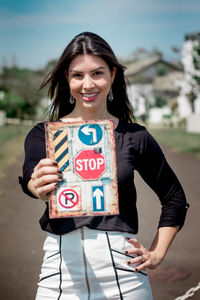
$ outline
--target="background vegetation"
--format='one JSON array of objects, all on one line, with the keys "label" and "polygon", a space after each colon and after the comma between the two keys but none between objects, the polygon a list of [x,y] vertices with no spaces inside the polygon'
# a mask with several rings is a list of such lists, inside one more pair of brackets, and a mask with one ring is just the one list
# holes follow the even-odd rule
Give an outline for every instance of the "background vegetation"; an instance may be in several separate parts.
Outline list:
[{"label": "background vegetation", "polygon": [[25,135],[27,134],[30,129],[30,127],[20,126],[21,125],[14,126],[8,125],[10,126],[4,126],[0,127],[0,143],[1,147],[0,148],[0,179],[4,177],[4,172],[8,166],[12,164],[16,160],[19,155],[23,153],[23,147]]},{"label": "background vegetation", "polygon": [[0,89],[4,94],[0,102],[0,110],[4,110],[6,113],[6,117],[11,118],[17,118],[21,120],[28,119],[34,119],[37,113],[38,108],[41,100],[46,94],[46,90],[39,91],[39,88],[45,76],[46,70],[38,70],[36,71],[28,69],[23,69],[16,66],[11,67],[3,67],[2,71],[0,75]]},{"label": "background vegetation", "polygon": [[200,134],[186,132],[184,129],[172,128],[174,129],[166,128],[151,128],[149,129],[151,133],[159,143],[169,147],[173,149],[175,151],[185,153],[189,153],[196,157],[196,158],[200,159]]}]

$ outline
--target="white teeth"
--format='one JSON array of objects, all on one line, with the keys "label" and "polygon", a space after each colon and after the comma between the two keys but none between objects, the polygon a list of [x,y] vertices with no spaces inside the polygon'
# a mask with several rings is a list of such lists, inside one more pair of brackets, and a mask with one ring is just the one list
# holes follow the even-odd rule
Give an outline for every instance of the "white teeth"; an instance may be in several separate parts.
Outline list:
[{"label": "white teeth", "polygon": [[95,96],[97,93],[92,93],[94,94],[84,94],[82,95],[89,98],[90,97],[91,97]]}]

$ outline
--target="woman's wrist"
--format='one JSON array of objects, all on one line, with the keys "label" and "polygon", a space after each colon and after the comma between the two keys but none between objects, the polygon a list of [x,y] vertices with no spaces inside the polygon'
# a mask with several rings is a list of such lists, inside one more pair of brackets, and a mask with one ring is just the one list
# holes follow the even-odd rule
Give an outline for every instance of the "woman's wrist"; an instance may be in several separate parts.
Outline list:
[{"label": "woman's wrist", "polygon": [[159,228],[151,246],[149,250],[151,252],[156,256],[158,260],[162,261],[164,258],[168,250],[168,249],[172,242],[179,228],[179,226],[174,226],[176,227],[163,227]]},{"label": "woman's wrist", "polygon": [[152,256],[154,257],[154,261],[156,265],[159,265],[163,260],[166,254],[166,251],[152,250],[150,249],[149,251]]}]

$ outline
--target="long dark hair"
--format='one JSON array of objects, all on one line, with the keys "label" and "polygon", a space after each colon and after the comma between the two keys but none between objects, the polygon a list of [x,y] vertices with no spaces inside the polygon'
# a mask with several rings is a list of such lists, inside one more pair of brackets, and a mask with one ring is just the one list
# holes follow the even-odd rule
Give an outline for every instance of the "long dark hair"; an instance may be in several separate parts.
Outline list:
[{"label": "long dark hair", "polygon": [[117,59],[111,48],[106,41],[96,34],[89,32],[84,32],[73,38],[73,39],[64,50],[53,71],[47,75],[40,87],[40,89],[49,84],[48,96],[53,100],[50,109],[50,120],[53,121],[65,116],[73,111],[75,104],[71,104],[69,101],[70,97],[70,89],[67,81],[64,72],[67,71],[71,60],[80,54],[92,54],[101,57],[108,65],[111,72],[112,72],[114,67],[117,67],[115,78],[112,85],[114,101],[107,101],[107,106],[109,113],[124,121],[133,122],[134,118],[132,108],[127,95],[125,78],[124,77],[124,73],[125,67],[120,64]]}]

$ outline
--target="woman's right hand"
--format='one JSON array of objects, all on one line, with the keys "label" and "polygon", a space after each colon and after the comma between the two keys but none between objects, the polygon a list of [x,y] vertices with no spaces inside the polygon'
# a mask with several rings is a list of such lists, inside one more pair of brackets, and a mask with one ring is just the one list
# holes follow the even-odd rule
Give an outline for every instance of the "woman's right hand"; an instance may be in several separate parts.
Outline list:
[{"label": "woman's right hand", "polygon": [[47,201],[48,199],[49,193],[51,193],[58,185],[63,179],[63,176],[62,171],[60,171],[58,167],[57,162],[51,159],[47,158],[40,160],[39,162],[34,169],[33,173],[32,174],[31,179],[28,184],[29,189],[34,195],[42,200]]}]

